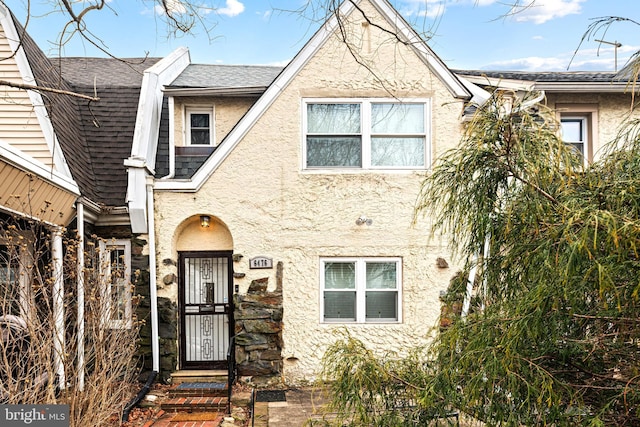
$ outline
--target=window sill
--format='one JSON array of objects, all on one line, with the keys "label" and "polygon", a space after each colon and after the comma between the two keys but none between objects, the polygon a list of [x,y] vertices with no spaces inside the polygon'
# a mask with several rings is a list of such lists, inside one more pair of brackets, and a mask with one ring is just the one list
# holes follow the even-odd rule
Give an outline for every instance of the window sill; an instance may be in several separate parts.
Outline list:
[{"label": "window sill", "polygon": [[215,147],[213,146],[175,146],[175,154],[178,156],[208,156],[214,151]]}]

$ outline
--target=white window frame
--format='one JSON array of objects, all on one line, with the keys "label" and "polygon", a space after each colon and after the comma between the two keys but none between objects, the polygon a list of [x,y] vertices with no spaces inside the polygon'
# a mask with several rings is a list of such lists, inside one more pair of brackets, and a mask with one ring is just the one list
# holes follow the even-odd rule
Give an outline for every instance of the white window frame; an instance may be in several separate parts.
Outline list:
[{"label": "white window frame", "polygon": [[[555,103],[556,119],[561,123],[565,119],[584,119],[584,129],[586,141],[584,149],[584,157],[585,165],[593,161],[600,146],[598,129],[599,125],[599,105],[595,103]],[[562,136],[560,131],[560,137]]]},{"label": "white window frame", "polygon": [[[431,119],[431,98],[406,98],[402,99],[392,98],[302,98],[302,117],[302,169],[308,171],[346,171],[375,170],[379,171],[390,170],[405,170],[409,171],[422,170],[429,170],[431,163],[431,132],[432,128]],[[362,162],[361,167],[339,166],[307,166],[307,147],[308,125],[307,108],[308,104],[359,104],[361,108],[361,133],[357,134],[361,136]],[[371,118],[372,104],[385,104],[383,103],[400,104],[404,103],[411,104],[422,104],[424,108],[424,133],[410,135],[423,136],[425,141],[424,152],[424,166],[372,166],[371,161],[371,146],[372,136],[378,136],[372,132]]]},{"label": "white window frame", "polygon": [[[206,147],[215,145],[215,115],[214,106],[186,106],[184,119],[185,127],[185,146],[196,147]],[[192,144],[191,139],[191,114],[207,114],[209,117],[209,144]]]},{"label": "white window frame", "polygon": [[[20,312],[18,316],[22,318],[27,318],[33,306],[31,287],[34,262],[33,249],[33,235],[29,232],[17,232],[12,233],[13,239],[9,239],[6,235],[0,233],[0,245],[12,247],[17,251],[18,261],[17,281],[18,291],[17,300]],[[12,240],[20,243],[11,243]],[[7,268],[11,268],[9,265]]]},{"label": "white window frame", "polygon": [[568,141],[562,140],[566,144],[571,145],[582,144],[582,153],[585,159],[589,159],[590,148],[589,133],[590,135],[589,128],[590,124],[589,117],[585,115],[572,115],[562,115],[560,120],[561,126],[566,122],[579,122],[581,125],[581,132],[580,141]]},{"label": "white window frame", "polygon": [[[397,324],[402,323],[402,258],[398,257],[321,257],[320,262],[320,323],[329,324]],[[356,297],[356,320],[342,319],[325,319],[325,306],[324,297],[325,291],[335,291],[335,289],[325,289],[325,263],[329,262],[334,263],[355,263]],[[397,319],[366,320],[366,265],[368,262],[373,263],[396,263],[396,287],[394,291],[390,289],[386,291],[397,293],[397,305],[396,309]]]},{"label": "white window frame", "polygon": [[[101,291],[102,302],[101,305],[102,326],[111,329],[130,329],[133,323],[132,308],[131,258],[131,240],[126,240],[115,239],[107,241],[100,241],[100,265],[102,281],[103,285]],[[112,290],[111,253],[112,249],[124,250],[124,276],[120,279],[126,291],[124,295],[124,319],[113,319],[112,315],[114,308],[112,305]]]}]

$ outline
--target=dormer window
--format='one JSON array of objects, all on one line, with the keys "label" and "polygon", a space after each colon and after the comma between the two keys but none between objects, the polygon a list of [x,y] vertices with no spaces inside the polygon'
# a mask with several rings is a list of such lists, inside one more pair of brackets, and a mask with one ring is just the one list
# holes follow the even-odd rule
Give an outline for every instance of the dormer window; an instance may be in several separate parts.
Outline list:
[{"label": "dormer window", "polygon": [[209,146],[214,145],[213,130],[213,108],[188,108],[186,114],[186,146]]}]

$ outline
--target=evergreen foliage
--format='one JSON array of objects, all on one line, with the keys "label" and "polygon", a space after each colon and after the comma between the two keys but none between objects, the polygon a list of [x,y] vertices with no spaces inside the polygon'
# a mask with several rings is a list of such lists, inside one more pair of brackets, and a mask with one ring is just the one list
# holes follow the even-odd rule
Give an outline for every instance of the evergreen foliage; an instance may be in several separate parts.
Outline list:
[{"label": "evergreen foliage", "polygon": [[[612,145],[588,165],[560,139],[555,114],[540,105],[537,93],[518,98],[513,94],[495,93],[487,104],[479,108],[459,147],[443,155],[425,181],[415,211],[432,217],[437,229],[447,234],[456,253],[468,262],[464,278],[475,261],[480,262],[469,316],[454,316],[450,325],[442,329],[428,349],[415,350],[407,359],[379,358],[348,334],[330,348],[324,359],[324,380],[330,384],[332,407],[338,414],[338,425],[410,425],[420,414],[445,415],[452,407],[487,425],[620,426],[640,425],[640,258],[640,123],[628,120]],[[398,389],[403,391],[405,413],[397,412]],[[487,240],[489,252],[482,254]]]}]

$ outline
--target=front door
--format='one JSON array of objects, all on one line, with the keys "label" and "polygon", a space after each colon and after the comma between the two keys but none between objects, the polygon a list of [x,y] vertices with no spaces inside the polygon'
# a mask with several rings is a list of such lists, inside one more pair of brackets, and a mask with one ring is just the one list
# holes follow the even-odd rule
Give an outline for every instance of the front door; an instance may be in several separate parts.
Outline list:
[{"label": "front door", "polygon": [[227,369],[227,352],[233,324],[232,313],[232,252],[182,252],[179,256],[179,304],[181,337],[180,342],[180,369]]}]

